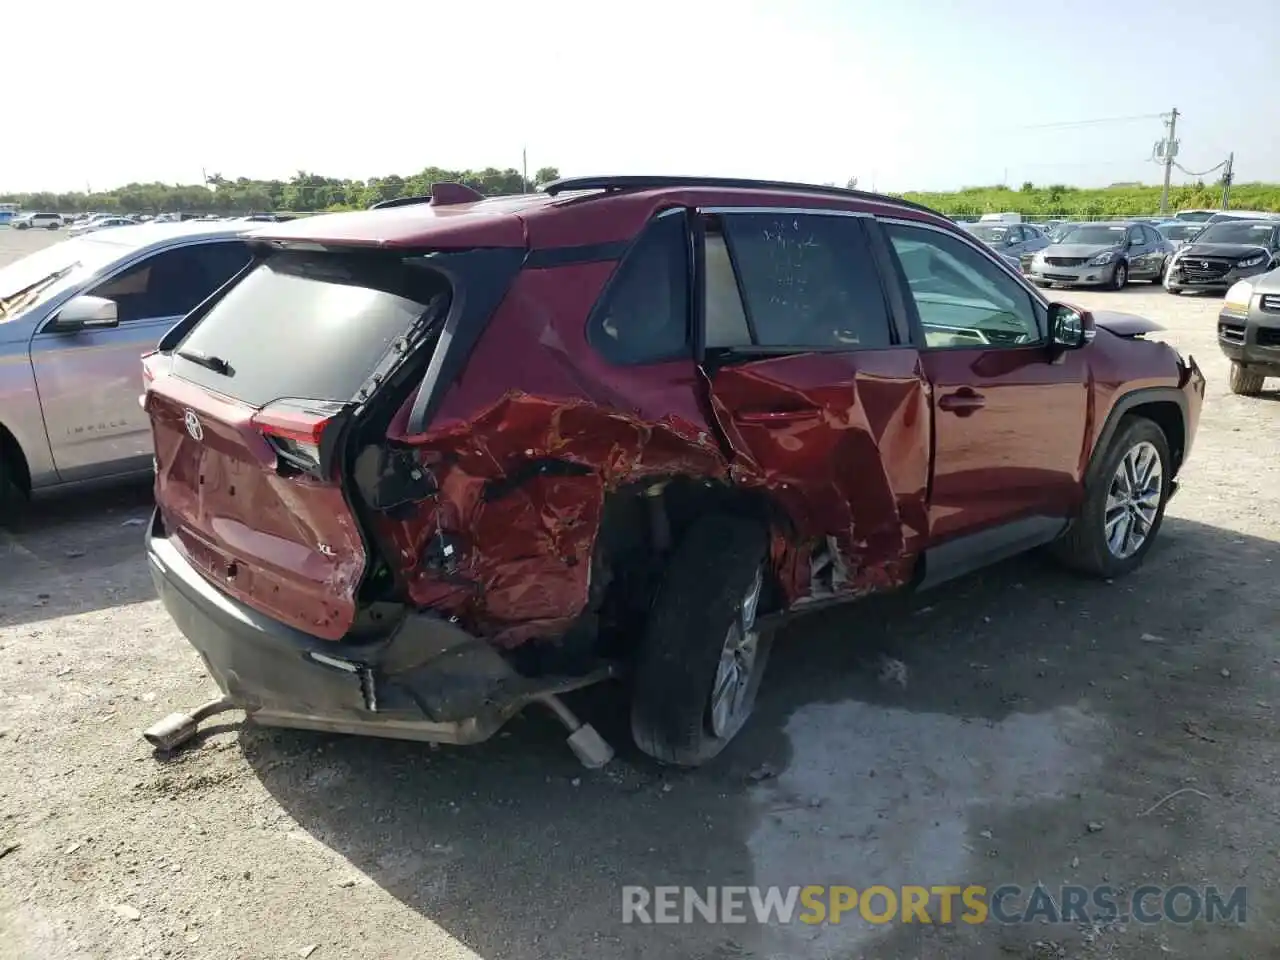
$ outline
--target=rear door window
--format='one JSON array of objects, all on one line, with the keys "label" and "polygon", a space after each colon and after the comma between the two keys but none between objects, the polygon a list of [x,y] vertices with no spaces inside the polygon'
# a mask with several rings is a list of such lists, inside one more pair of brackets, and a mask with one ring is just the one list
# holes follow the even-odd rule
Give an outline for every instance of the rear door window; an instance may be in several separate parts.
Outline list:
[{"label": "rear door window", "polygon": [[728,214],[719,219],[745,308],[745,320],[754,345],[797,349],[812,348],[876,349],[892,345],[890,321],[883,288],[860,221],[854,217],[783,212]]},{"label": "rear door window", "polygon": [[[374,253],[313,253],[281,252],[258,264],[219,300],[175,349],[174,372],[183,378],[258,408],[283,398],[345,402],[352,399],[395,342],[430,312],[432,318],[444,315],[449,291],[447,283],[421,260]],[[223,373],[182,358],[181,353],[219,359],[226,364]]]}]

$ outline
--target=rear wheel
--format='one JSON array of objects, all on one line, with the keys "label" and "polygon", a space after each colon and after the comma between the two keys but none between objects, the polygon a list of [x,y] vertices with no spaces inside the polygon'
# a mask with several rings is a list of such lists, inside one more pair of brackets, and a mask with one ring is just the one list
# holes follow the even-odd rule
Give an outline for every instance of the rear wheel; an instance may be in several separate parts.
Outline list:
[{"label": "rear wheel", "polygon": [[1167,259],[1161,261],[1159,268],[1151,279],[1151,282],[1156,285],[1163,285],[1165,271],[1167,267]]},{"label": "rear wheel", "polygon": [[20,230],[24,230],[29,228],[30,224],[23,222],[19,222],[21,223],[16,224],[16,229]]},{"label": "rear wheel", "polygon": [[1093,479],[1087,486],[1082,510],[1065,536],[1054,545],[1053,552],[1067,566],[1091,576],[1110,578],[1122,576],[1140,565],[1159,531],[1171,487],[1173,467],[1166,436],[1155,423],[1145,418],[1133,416],[1122,422]]},{"label": "rear wheel", "polygon": [[57,230],[60,226],[57,222],[52,222],[47,225],[46,229],[51,230]]},{"label": "rear wheel", "polygon": [[761,597],[768,536],[761,524],[735,517],[714,515],[698,521],[684,536],[671,558],[648,622],[636,662],[631,713],[632,736],[641,750],[663,763],[695,767],[715,757],[739,731],[751,713],[767,659],[771,636],[756,628],[756,611]]},{"label": "rear wheel", "polygon": [[1114,290],[1118,291],[1124,289],[1127,284],[1128,278],[1128,266],[1123,260],[1116,264],[1110,286]]},{"label": "rear wheel", "polygon": [[1229,384],[1231,391],[1235,394],[1243,396],[1258,396],[1262,391],[1265,380],[1264,374],[1249,368],[1237,361],[1232,361],[1229,378]]}]

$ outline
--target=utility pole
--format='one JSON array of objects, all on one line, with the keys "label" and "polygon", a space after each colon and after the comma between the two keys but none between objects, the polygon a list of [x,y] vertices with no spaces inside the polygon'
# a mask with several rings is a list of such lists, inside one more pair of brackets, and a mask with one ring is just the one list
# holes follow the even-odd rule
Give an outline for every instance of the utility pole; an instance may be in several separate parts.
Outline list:
[{"label": "utility pole", "polygon": [[1221,209],[1225,211],[1229,206],[1229,200],[1233,176],[1233,166],[1234,154],[1232,151],[1229,155],[1223,176],[1223,190],[1221,204]]},{"label": "utility pole", "polygon": [[522,192],[529,193],[529,182],[527,174],[527,148],[522,148]]},{"label": "utility pole", "polygon": [[1168,136],[1162,141],[1161,155],[1164,161],[1164,176],[1159,211],[1162,215],[1167,214],[1171,174],[1178,145],[1176,138],[1176,123],[1179,113],[1175,105],[1165,123],[1168,128]]}]

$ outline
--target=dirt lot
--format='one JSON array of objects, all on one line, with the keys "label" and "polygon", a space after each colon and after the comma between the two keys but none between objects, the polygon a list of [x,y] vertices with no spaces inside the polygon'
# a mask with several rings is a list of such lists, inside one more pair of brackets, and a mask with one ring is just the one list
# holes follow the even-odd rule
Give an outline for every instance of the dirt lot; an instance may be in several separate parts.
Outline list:
[{"label": "dirt lot", "polygon": [[[214,692],[197,659],[156,603],[139,548],[149,491],[132,487],[36,505],[0,543],[0,852],[0,958],[437,958],[652,957],[685,958],[1280,958],[1280,883],[1277,575],[1280,526],[1280,397],[1237,399],[1225,391],[1226,365],[1213,342],[1217,300],[1173,297],[1143,284],[1121,294],[1078,293],[1078,302],[1150,315],[1169,326],[1167,337],[1202,363],[1211,383],[1198,439],[1158,545],[1139,574],[1116,584],[1085,583],[1029,558],[918,597],[889,598],[795,623],[777,646],[755,719],[720,762],[692,775],[659,770],[628,749],[603,773],[581,771],[550,720],[529,715],[489,745],[465,750],[239,728],[234,719],[165,763],[154,758],[137,733],[164,712],[192,706]],[[623,926],[622,884],[1036,884],[1248,886],[1245,925],[1109,923],[958,926]],[[584,707],[620,747],[622,718],[600,690]],[[0,259],[51,239],[0,231]],[[907,686],[879,681],[883,655],[907,664]]]}]

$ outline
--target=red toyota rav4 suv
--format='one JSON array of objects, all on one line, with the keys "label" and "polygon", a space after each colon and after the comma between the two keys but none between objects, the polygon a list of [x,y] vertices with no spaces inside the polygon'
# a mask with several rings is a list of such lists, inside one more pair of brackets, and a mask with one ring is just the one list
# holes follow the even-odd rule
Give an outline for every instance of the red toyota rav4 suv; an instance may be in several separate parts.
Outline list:
[{"label": "red toyota rav4 suv", "polygon": [[[159,595],[225,694],[211,709],[239,707],[261,724],[457,743],[481,741],[531,701],[553,708],[585,762],[602,763],[609,749],[556,695],[612,677],[626,681],[636,743],[659,761],[695,766],[720,752],[751,712],[775,615],[892,588],[930,585],[1045,543],[1072,567],[1107,578],[1132,570],[1151,546],[1198,422],[1205,380],[1169,346],[1141,338],[1154,323],[1051,303],[986,247],[940,215],[902,200],[830,188],[740,180],[626,177],[558,181],[537,195],[486,199],[457,184],[438,184],[430,199],[270,226],[256,236],[256,260],[174,329],[145,361],[145,404],[154,425],[157,506],[147,545]],[[192,715],[176,715],[152,742],[171,746],[195,730]]]}]

